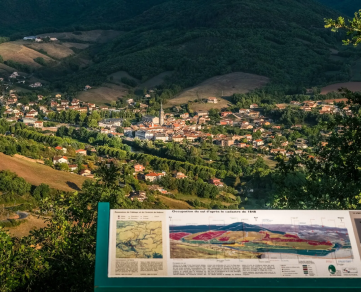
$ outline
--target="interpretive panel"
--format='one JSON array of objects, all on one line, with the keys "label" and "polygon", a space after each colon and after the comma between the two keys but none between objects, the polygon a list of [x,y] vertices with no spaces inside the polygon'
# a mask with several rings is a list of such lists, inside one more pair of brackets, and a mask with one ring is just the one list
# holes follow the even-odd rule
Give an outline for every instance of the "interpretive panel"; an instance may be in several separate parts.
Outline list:
[{"label": "interpretive panel", "polygon": [[110,218],[109,259],[108,277],[264,277],[316,277],[320,278],[335,277],[361,277],[361,211],[318,211],[234,210],[111,210]]}]

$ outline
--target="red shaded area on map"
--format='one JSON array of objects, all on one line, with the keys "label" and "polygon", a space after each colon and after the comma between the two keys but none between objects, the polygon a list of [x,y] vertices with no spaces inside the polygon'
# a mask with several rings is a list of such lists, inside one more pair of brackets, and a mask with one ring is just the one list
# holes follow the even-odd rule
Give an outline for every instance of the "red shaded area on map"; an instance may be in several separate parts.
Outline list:
[{"label": "red shaded area on map", "polygon": [[227,231],[209,231],[211,232],[206,232],[199,235],[191,239],[196,240],[203,240],[205,241],[210,240],[217,237],[222,235],[222,234],[226,232]]},{"label": "red shaded area on map", "polygon": [[228,241],[229,239],[229,237],[222,237],[217,240],[221,241]]},{"label": "red shaded area on map", "polygon": [[184,237],[192,233],[181,232],[177,232],[179,233],[170,233],[170,239],[177,240],[179,240]]}]

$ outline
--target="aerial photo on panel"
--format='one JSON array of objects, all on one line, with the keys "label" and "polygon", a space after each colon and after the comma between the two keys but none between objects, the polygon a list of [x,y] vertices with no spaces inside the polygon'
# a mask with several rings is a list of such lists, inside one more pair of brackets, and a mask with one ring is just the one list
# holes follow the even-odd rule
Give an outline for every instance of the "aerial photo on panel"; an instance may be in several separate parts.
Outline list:
[{"label": "aerial photo on panel", "polygon": [[272,224],[259,226],[240,222],[227,225],[194,225],[170,226],[170,246],[171,258],[175,258],[230,259],[247,259],[278,258],[282,259],[315,258],[352,259],[353,257],[349,236],[346,228],[329,227],[317,225],[301,225],[297,226],[291,225]]}]

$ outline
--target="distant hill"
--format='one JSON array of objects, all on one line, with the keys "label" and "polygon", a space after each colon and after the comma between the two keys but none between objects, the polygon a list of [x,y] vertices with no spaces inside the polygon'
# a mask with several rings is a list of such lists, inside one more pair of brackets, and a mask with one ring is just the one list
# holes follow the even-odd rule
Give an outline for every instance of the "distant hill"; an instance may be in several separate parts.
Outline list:
[{"label": "distant hill", "polygon": [[119,24],[126,32],[116,40],[106,45],[94,56],[95,64],[83,73],[79,73],[69,78],[69,82],[76,82],[82,85],[92,76],[91,80],[95,83],[101,80],[98,76],[106,76],[112,72],[123,71],[140,80],[146,80],[165,71],[174,71],[173,75],[168,78],[169,83],[186,87],[194,85],[214,76],[235,72],[243,72],[256,74],[268,77],[274,82],[307,86],[348,79],[348,70],[344,68],[345,62],[330,58],[330,49],[340,45],[340,36],[324,28],[324,18],[338,15],[317,2],[310,0],[303,1],[291,0],[238,0],[233,1],[219,0],[169,0]]},{"label": "distant hill", "polygon": [[[312,0],[231,0],[102,0],[26,0],[0,0],[0,31],[9,34],[22,32],[59,31],[67,29],[78,30],[90,29],[98,27],[115,29],[124,32],[115,39],[90,50],[88,55],[92,58],[93,64],[60,81],[57,85],[66,90],[70,88],[81,88],[86,84],[101,85],[110,74],[120,71],[125,71],[135,78],[143,82],[164,72],[174,72],[165,80],[169,87],[179,86],[183,88],[195,85],[209,78],[234,72],[252,73],[268,77],[274,82],[299,86],[308,86],[349,80],[349,70],[344,59],[331,58],[331,49],[335,49],[340,43],[340,35],[335,34],[324,28],[324,18],[337,17],[337,13]],[[42,76],[56,76],[49,73]]]},{"label": "distant hill", "polygon": [[278,231],[272,231],[266,228],[256,225],[246,223],[242,222],[231,223],[233,224],[223,225],[217,225],[213,224],[209,225],[185,225],[181,226],[173,225],[170,226],[170,232],[173,233],[178,232],[197,233],[211,231],[231,231],[235,232],[236,231],[253,232],[268,231],[277,234],[283,234],[286,232]]},{"label": "distant hill", "polygon": [[345,14],[349,16],[353,16],[355,12],[361,9],[361,1],[359,0],[318,0],[318,1],[326,6],[328,6]]},{"label": "distant hill", "polygon": [[167,0],[70,0],[0,0],[0,35],[8,35],[15,34],[19,32],[34,33],[56,31],[62,31],[66,28],[72,28],[76,30],[81,30],[108,26],[133,17],[156,5],[166,1]]}]

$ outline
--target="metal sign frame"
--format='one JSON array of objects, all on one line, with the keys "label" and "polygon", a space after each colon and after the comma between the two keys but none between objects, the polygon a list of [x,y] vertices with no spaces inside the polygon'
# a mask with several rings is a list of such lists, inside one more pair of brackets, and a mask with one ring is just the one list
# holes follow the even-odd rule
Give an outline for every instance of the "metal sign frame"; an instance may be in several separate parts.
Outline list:
[{"label": "metal sign frame", "polygon": [[361,278],[168,278],[108,278],[108,258],[109,236],[110,207],[109,203],[98,203],[98,210],[95,273],[94,292],[110,292],[119,291],[126,292],[130,291],[135,292],[141,292],[185,291],[190,292],[195,291],[199,292],[222,291],[253,291],[251,292],[288,291],[296,292],[303,291],[361,291]]}]

